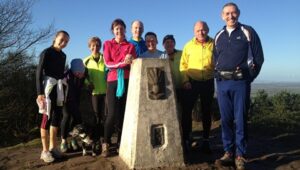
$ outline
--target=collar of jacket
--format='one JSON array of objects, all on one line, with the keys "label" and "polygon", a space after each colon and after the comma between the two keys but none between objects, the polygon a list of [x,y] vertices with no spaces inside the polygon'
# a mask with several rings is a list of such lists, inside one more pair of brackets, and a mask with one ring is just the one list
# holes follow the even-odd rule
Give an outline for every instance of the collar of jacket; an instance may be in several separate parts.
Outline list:
[{"label": "collar of jacket", "polygon": [[124,37],[124,40],[122,42],[118,43],[115,39],[114,37],[112,40],[112,42],[115,44],[122,44],[120,45],[125,44],[127,43],[127,41]]}]

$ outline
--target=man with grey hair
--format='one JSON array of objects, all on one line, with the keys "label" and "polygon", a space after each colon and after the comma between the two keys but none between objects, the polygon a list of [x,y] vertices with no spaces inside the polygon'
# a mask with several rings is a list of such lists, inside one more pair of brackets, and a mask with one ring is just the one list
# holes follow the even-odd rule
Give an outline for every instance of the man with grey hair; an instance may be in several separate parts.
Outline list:
[{"label": "man with grey hair", "polygon": [[144,26],[142,22],[138,20],[136,20],[132,22],[131,29],[132,36],[129,42],[133,44],[135,48],[137,57],[138,57],[147,50],[147,48],[145,42],[142,37],[142,35],[144,30]]},{"label": "man with grey hair", "polygon": [[222,13],[222,18],[226,24],[217,34],[215,38],[214,58],[215,68],[215,73],[217,88],[217,95],[221,116],[222,138],[225,154],[217,161],[224,165],[235,161],[236,169],[241,170],[245,169],[245,158],[247,142],[247,111],[249,107],[250,99],[251,82],[254,80],[259,73],[264,60],[263,51],[259,37],[252,27],[239,23],[238,19],[240,15],[240,11],[238,7],[235,3],[228,3],[223,6]]},{"label": "man with grey hair", "polygon": [[180,71],[182,75],[183,95],[183,108],[182,121],[183,139],[186,145],[187,150],[191,145],[192,119],[192,111],[195,103],[200,95],[201,105],[203,132],[203,141],[201,149],[204,153],[211,153],[209,142],[209,135],[211,127],[211,110],[214,92],[214,78],[213,80],[214,67],[212,58],[213,52],[213,39],[208,36],[209,30],[207,23],[203,21],[197,21],[194,26],[194,38],[187,43],[184,47],[181,58],[180,63]]}]

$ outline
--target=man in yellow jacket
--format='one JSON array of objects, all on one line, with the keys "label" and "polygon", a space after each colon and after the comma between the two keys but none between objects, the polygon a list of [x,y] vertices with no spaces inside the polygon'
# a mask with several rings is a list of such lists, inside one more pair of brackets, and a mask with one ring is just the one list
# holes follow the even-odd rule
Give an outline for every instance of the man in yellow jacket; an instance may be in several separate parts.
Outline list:
[{"label": "man in yellow jacket", "polygon": [[213,39],[208,36],[209,29],[207,23],[202,21],[197,21],[194,26],[194,38],[187,43],[184,47],[181,58],[180,63],[180,71],[182,75],[183,91],[183,108],[182,121],[183,139],[185,142],[187,149],[190,147],[191,143],[192,121],[192,112],[194,105],[200,95],[201,105],[202,118],[203,130],[203,141],[201,149],[204,153],[212,153],[209,144],[209,134],[211,126],[211,108],[213,99],[214,91],[214,82],[213,75],[214,71],[213,58]]}]

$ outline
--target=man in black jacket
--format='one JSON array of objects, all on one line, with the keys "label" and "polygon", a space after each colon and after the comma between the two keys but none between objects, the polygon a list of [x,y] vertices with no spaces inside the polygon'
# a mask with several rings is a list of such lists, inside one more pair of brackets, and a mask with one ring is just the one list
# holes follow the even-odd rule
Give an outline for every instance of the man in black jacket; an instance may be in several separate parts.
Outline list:
[{"label": "man in black jacket", "polygon": [[223,164],[230,162],[233,162],[234,158],[237,169],[244,169],[247,140],[247,112],[250,101],[250,95],[251,83],[259,73],[263,63],[264,59],[261,43],[257,34],[253,28],[238,22],[240,11],[237,5],[233,3],[228,3],[223,6],[222,17],[226,24],[222,30],[218,32],[215,38],[214,58],[215,68],[215,76],[217,84],[217,96],[221,114],[222,134],[222,138],[225,154],[219,161]]}]

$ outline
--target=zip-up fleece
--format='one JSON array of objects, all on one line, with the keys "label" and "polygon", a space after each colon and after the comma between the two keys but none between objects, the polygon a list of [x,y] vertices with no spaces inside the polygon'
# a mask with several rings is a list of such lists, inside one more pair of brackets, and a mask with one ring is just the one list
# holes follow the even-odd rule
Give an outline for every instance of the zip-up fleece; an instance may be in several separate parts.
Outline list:
[{"label": "zip-up fleece", "polygon": [[201,43],[197,42],[195,37],[187,43],[184,47],[181,58],[180,65],[180,71],[182,75],[182,81],[183,83],[188,82],[190,78],[194,80],[201,81],[212,79],[214,70],[213,60],[212,55],[213,57],[213,41],[214,40],[209,37],[208,36],[208,41],[204,43]]},{"label": "zip-up fleece", "polygon": [[128,79],[129,77],[130,64],[126,64],[125,61],[125,57],[127,54],[131,54],[135,59],[136,57],[136,53],[134,45],[125,40],[122,42],[118,43],[113,39],[105,42],[103,47],[104,55],[104,61],[106,66],[109,70],[107,77],[107,82],[116,81],[118,78],[117,73],[117,69],[122,68],[120,69],[124,69],[124,79]]},{"label": "zip-up fleece", "polygon": [[142,54],[147,51],[147,48],[145,42],[142,38],[138,41],[137,41],[132,38],[127,42],[133,43],[132,44],[134,45],[136,52],[137,57],[138,57]]},{"label": "zip-up fleece", "polygon": [[[233,71],[237,69],[238,66],[241,69],[246,73],[246,77],[249,76],[247,71],[248,69],[248,65],[247,63],[249,48],[251,48],[253,57],[253,62],[255,66],[256,73],[252,79],[253,79],[258,75],[262,65],[264,61],[264,57],[261,43],[259,37],[253,28],[249,26],[245,25],[239,23],[237,27],[231,32],[230,37],[228,32],[225,27],[218,33],[215,38],[214,61],[217,70],[224,71]],[[249,34],[249,38],[245,33],[246,32],[241,29],[245,29]]]},{"label": "zip-up fleece", "polygon": [[92,83],[94,86],[94,88],[92,92],[92,95],[104,94],[106,93],[106,89],[105,70],[105,66],[103,56],[100,52],[99,60],[100,61],[96,62],[93,57],[93,55],[91,55],[85,58],[83,62],[84,62],[86,69],[87,67],[88,72],[88,76],[86,79],[85,83],[87,84]]}]

